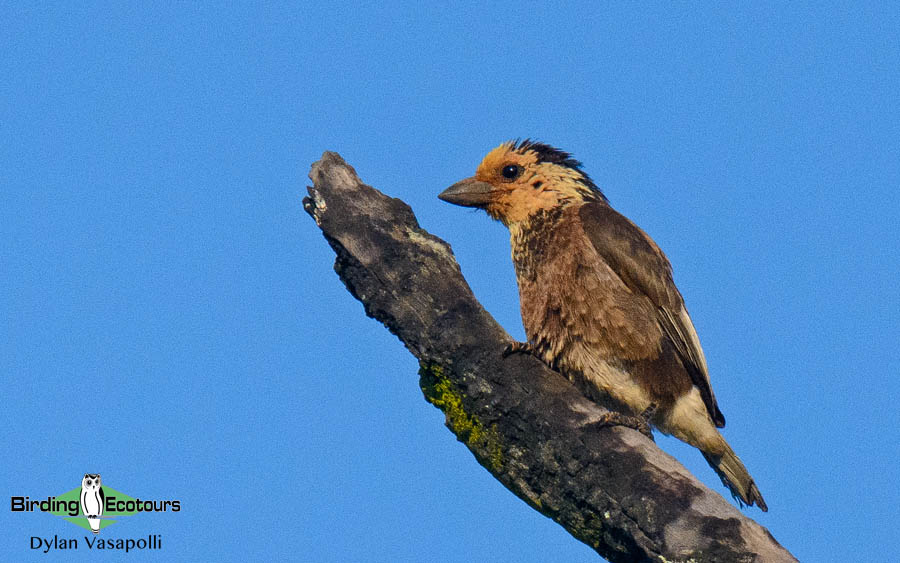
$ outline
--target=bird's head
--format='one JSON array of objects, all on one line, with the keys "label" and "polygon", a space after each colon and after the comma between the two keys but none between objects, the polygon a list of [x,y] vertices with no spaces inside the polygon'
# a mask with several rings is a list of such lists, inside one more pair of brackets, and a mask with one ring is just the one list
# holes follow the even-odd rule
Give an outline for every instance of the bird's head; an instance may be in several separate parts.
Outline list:
[{"label": "bird's head", "polygon": [[526,140],[521,142],[513,141],[504,143],[487,154],[478,168],[475,175],[454,184],[439,195],[440,199],[458,205],[485,209],[488,214],[507,225],[523,221],[536,212],[557,207],[568,203],[589,200],[605,201],[605,197],[588,176],[581,169],[581,163],[567,153],[542,143]]}]

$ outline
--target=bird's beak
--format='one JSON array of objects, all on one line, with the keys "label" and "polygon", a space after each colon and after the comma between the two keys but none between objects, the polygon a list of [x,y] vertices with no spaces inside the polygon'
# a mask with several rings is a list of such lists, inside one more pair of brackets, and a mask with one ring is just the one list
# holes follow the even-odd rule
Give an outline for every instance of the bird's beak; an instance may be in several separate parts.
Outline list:
[{"label": "bird's beak", "polygon": [[451,186],[437,196],[442,200],[457,205],[471,207],[483,207],[492,201],[492,193],[496,190],[491,184],[471,178],[467,178],[456,183]]}]

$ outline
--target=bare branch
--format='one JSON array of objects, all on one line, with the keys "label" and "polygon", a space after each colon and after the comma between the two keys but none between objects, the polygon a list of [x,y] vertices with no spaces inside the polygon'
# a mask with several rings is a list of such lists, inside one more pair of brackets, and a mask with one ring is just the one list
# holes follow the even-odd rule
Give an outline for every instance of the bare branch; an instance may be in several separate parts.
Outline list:
[{"label": "bare branch", "polygon": [[409,206],[364,184],[337,153],[326,152],[309,173],[314,185],[303,203],[338,256],[334,268],[350,292],[363,303],[367,314],[383,323],[420,361],[420,384],[427,400],[445,412],[448,427],[471,450],[480,464],[515,494],[612,562],[652,561],[779,562],[796,561],[769,533],[691,475],[684,467],[640,433],[623,427],[598,427],[594,424],[605,411],[584,397],[571,383],[533,357],[517,354],[504,359],[501,352],[512,339],[478,303],[466,282],[448,244],[420,228]]}]

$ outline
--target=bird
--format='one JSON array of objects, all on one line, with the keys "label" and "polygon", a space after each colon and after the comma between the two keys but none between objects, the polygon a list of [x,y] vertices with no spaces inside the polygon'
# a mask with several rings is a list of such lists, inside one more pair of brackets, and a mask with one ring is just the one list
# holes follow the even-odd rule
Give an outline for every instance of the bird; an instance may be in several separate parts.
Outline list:
[{"label": "bird", "polygon": [[508,228],[527,343],[513,342],[504,353],[531,353],[576,384],[587,397],[610,410],[607,422],[635,427],[651,437],[650,425],[697,448],[740,504],[769,510],[748,470],[718,430],[726,424],[710,383],[707,363],[695,328],[673,279],[671,264],[656,243],[644,231],[616,210],[571,154],[543,143],[527,139],[505,142],[485,155],[474,176],[457,182],[439,194],[441,200],[461,206],[479,208]]},{"label": "bird", "polygon": [[81,510],[88,520],[91,530],[94,534],[98,534],[100,529],[100,517],[103,512],[105,497],[101,483],[101,476],[98,474],[85,474],[82,481],[82,489],[80,497]]}]

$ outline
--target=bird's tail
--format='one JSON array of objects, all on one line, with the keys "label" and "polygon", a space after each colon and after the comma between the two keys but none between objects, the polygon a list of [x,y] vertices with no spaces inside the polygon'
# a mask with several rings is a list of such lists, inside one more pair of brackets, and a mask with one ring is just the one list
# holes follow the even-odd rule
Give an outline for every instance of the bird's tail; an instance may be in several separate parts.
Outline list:
[{"label": "bird's tail", "polygon": [[733,495],[745,504],[749,506],[756,504],[762,511],[767,512],[768,508],[761,494],[743,463],[723,438],[718,448],[724,453],[718,454],[703,452],[704,456],[710,465],[717,473],[725,485],[729,488]]}]

